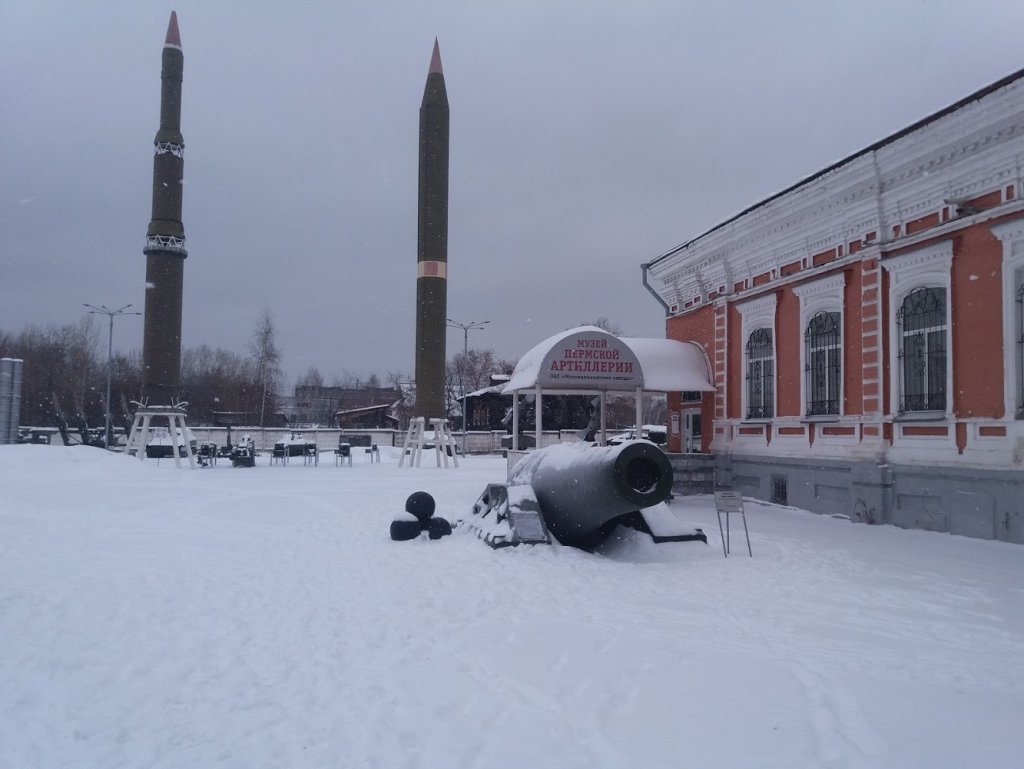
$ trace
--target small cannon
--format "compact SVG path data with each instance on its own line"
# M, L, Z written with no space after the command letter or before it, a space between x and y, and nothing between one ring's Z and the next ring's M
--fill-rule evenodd
M529 454L514 470L508 486L529 484L533 489L549 530L562 544L588 548L600 543L621 522L621 518L663 502L670 496L673 478L672 468L665 453L654 444L644 441L628 441L616 446L594 447L584 444L559 444Z

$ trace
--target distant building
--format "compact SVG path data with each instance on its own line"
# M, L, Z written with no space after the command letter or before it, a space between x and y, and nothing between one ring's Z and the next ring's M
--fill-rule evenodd
M644 265L645 282L667 310L667 337L701 344L714 364L717 392L697 399L670 396L670 448L677 452L693 441L696 421L699 447L715 454L719 480L750 496L858 519L1024 543L1024 105L1024 70L1010 76L801 181Z
M512 397L500 394L509 379L509 375L501 375L491 375L489 386L466 395L466 405L467 429L479 431L501 431L506 429L504 422L506 415L511 407Z
M383 404L335 412L335 426L344 429L399 429L400 421L398 417L391 413L393 409L392 405Z
M510 375L491 375L491 386L468 394L466 398L467 430L504 431L512 433L511 417L513 395L501 393ZM582 430L588 426L592 412L591 402L593 398L585 395L549 395L543 399L542 427L546 430ZM534 428L534 411L533 399L521 399L520 408L520 430L526 432Z
M214 426L221 427L232 427L242 425L251 425L258 422L258 414L255 420L250 414L245 412L231 411L213 411L211 415Z
M395 387L350 387L296 386L289 413L289 421L294 424L319 424L329 427L346 426L338 424L338 414L353 414L362 409L383 409L383 413L389 415L389 419L376 421L393 421L397 425L399 421L398 411L405 398L402 391ZM379 424L374 426L382 427L391 425ZM366 428L372 425L358 425Z

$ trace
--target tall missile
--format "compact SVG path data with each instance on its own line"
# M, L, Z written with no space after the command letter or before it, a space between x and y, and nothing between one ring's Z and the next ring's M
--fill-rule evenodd
M418 233L415 373L416 387L416 415L428 418L445 417L444 393L446 342L448 204L449 142L449 108L438 43L436 38L420 109L419 138Z
M183 54L176 14L172 10L162 54L160 126L154 141L155 150L153 172L152 217L148 227L144 253L147 260L143 350L143 395L155 405L173 400L178 393L180 375L183 268L187 255L182 217L182 193L184 140L180 131L181 96L183 72Z

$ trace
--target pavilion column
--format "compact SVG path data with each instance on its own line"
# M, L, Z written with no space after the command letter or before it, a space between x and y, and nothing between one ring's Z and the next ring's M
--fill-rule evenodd
M542 392L540 383L538 382L535 387L535 449L541 448L542 430Z
M635 416L636 426L635 439L640 439L642 434L643 408L643 392L641 387L637 385L635 392Z
M518 440L519 430L519 406L518 404L519 396L518 390L513 392L513 405L512 428L513 432L512 447L513 452L519 450Z
M606 435L606 392L601 389L599 396L600 420L600 445L605 445L607 440Z

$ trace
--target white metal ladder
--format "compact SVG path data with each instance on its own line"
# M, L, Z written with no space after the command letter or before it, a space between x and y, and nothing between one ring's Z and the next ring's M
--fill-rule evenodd
M189 444L185 418L184 403L170 406L150 406L141 404L135 414L132 427L126 445L125 454L130 454L134 448L139 461L145 460L150 434L150 424L153 418L166 418L169 423L169 433L172 445L175 466L181 468L180 455L183 446L191 468L197 467Z
M449 467L448 459L450 454L454 467L458 467L458 462L455 441L447 420L442 418L433 418L429 420L434 435L434 446L437 466ZM425 434L426 418L422 417L416 417L411 420L403 444L399 467L404 466L407 454L409 457L409 467L420 467Z

